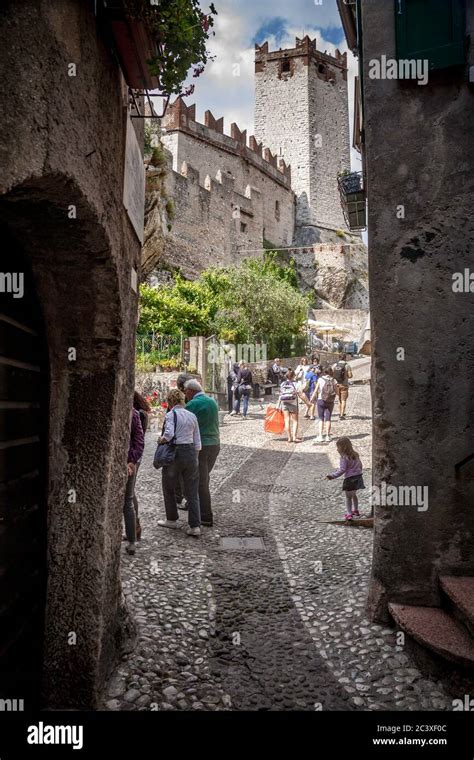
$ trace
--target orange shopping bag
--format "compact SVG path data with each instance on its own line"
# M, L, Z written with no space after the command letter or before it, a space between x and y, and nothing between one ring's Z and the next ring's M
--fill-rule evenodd
M269 405L265 411L265 415L264 428L265 432L276 434L281 434L284 430L284 418L283 413L279 407Z

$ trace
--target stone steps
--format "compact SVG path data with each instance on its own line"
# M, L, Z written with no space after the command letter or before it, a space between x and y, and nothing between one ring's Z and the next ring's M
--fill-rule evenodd
M453 614L464 624L469 631L472 637L474 637L474 577L458 576L442 576L440 579L440 585L447 599L448 605Z
M474 670L474 639L464 625L457 620L453 614L437 607L424 607L403 605L390 603L389 610L397 625L415 641L419 644L445 660L467 669Z

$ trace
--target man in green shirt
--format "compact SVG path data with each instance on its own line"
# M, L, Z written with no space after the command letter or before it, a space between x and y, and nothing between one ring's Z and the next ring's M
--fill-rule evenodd
M213 468L220 450L219 419L217 402L205 394L202 387L197 380L191 379L185 383L184 391L187 402L186 409L194 413L198 421L202 447L199 453L199 495L201 515L201 524L211 528L213 524L213 515L211 505L211 498L209 485L210 481L210 474Z

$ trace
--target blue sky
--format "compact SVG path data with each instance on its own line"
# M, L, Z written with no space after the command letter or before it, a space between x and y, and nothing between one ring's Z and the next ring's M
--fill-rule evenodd
M215 60L207 64L204 74L197 79L190 78L187 84L195 84L195 93L186 99L187 104L197 103L197 120L203 122L205 110L210 109L216 118L224 117L224 131L229 134L231 122L236 122L241 129L247 129L249 135L253 133L254 104L254 44L269 41L270 50L295 46L295 36L301 37L308 34L312 39L316 38L318 49L333 53L337 46L343 53L347 48L335 0L322 0L321 4L311 0L215 0L215 6L218 12L214 25L215 36L210 38L208 48ZM352 76L349 76L349 107L352 108ZM353 56L349 53L350 74L356 70ZM204 12L209 9L206 0L201 0L201 7Z

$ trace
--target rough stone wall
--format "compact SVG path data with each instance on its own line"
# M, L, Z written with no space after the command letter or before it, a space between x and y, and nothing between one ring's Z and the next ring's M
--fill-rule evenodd
M296 261L302 290L314 292L319 300L318 306L322 308L329 307L336 309L360 309L369 310L369 300L367 264L367 252L364 244L360 242L351 244L319 244L297 252L293 257Z
M258 141L268 146L273 153L282 156L292 169L292 188L297 198L296 224L310 223L309 204L304 202L308 196L311 182L308 68L305 64L303 58L293 58L292 63L292 72L278 77L279 60L269 61L256 68L255 75L255 136Z
M263 207L261 195L255 188L247 188L247 196L236 191L234 179L228 175L218 172L216 179L207 178L205 186L200 185L198 172L192 165L184 163L182 175L170 170L166 178L166 192L175 201L172 227L165 240L165 259L168 266L180 266L185 276L193 278L208 266L223 266L236 263L247 255L246 251L262 248Z
M21 3L7 2L1 12L2 61L6 78L0 95L3 117L1 164L0 219L30 259L43 312L49 351L50 395L48 527L48 575L43 696L48 707L97 707L103 679L121 644L123 615L121 604L120 563L123 500L133 384L134 337L138 298L131 286L131 268L139 269L140 246L122 205L127 91L117 65L100 34L91 4L72 0L25 0ZM77 489L77 504L67 501L70 488ZM77 77L68 77L68 64L77 63ZM68 219L68 204L76 205L77 218ZM68 347L76 347L77 361L68 361ZM77 633L76 645L67 642L70 632Z
M346 58L337 53L335 58L317 51L315 42L307 38L296 41L296 48L268 53L268 43L256 47L255 88L255 136L277 154L281 154L292 169L292 185L297 197L296 235L294 243L303 245L326 240L317 230L306 229L307 225L333 229L347 229L340 204L337 183L338 170L350 167ZM289 71L281 70L286 60Z
M363 37L366 152L369 191L368 218L372 324L374 441L374 483L428 486L428 510L419 512L415 506L377 507L370 609L374 617L384 618L388 601L426 605L439 604L439 574L474 575L474 493L473 462L474 421L474 332L472 292L453 293L453 273L472 271L474 183L473 179L474 149L472 126L474 115L474 93L469 84L467 67L431 72L427 86L408 81L368 79L368 69L371 59L396 58L393 6L373 0L363 3ZM467 4L467 34L474 34L474 5ZM396 210L403 204L406 218L397 219ZM474 65L472 42L468 55L469 65ZM404 349L404 360L396 360L399 347Z
M339 171L350 168L348 93L346 71L329 64L323 64L312 58L308 68L309 106L309 125L310 137L309 146L310 178L309 201L312 225L346 230L347 226L344 219L337 181ZM316 139L316 135L321 135L321 147ZM318 72L321 65L325 66L324 73Z
M193 106L187 107L178 100L163 121L165 131L162 138L164 147L172 154L172 167L175 173L181 173L183 162L191 164L198 172L200 185L205 187L207 178L215 179L218 172L235 180L235 192L245 195L249 192L248 188L254 189L260 193L263 217L256 248L261 249L263 237L276 245L287 246L292 243L294 232L294 195L291 190L291 168L266 150L251 137L247 146L247 137L235 124L231 125L233 138L223 133L223 119L216 121L209 112L205 113L208 126L201 124L193 118L195 111ZM180 235L177 227L175 235Z

